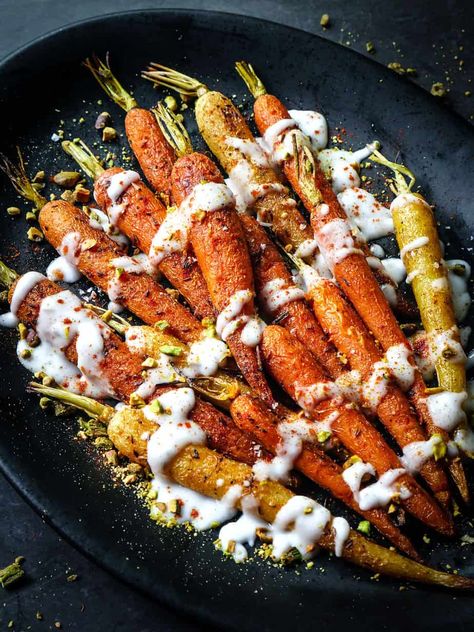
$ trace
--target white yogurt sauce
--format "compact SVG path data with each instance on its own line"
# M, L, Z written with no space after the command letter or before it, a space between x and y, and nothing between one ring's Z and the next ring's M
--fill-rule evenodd
M167 215L153 238L149 253L149 260L154 267L158 267L162 260L174 252L180 252L184 250L188 242L188 235L194 215L199 212L211 212L235 206L235 199L229 187L221 183L208 182L196 185L193 190L185 199L178 208L168 209Z
M296 123L299 129L310 139L312 147L316 152L323 149L327 146L328 140L328 127L327 122L324 116L316 111L306 110L288 110L291 117Z
M351 254L363 254L361 250L356 248L349 224L345 219L337 218L319 227L315 232L315 236L317 240L322 254L329 268L334 271L335 265Z
M414 474L420 471L428 460L433 456L435 447L443 442L441 435L433 435L430 439L423 441L419 441L411 442L403 448L403 455L400 460L403 466L409 473Z
M465 391L458 393L448 391L444 391L436 394L429 395L426 400L427 405L434 424L448 432L450 432L466 421L466 415L463 409L463 405L467 398L467 394Z
M288 286L286 281L281 278L277 278L268 282L261 291L260 297L264 304L267 311L271 314L290 302L298 300L304 299L305 295L301 289L293 285Z
M124 170L111 176L107 190L107 195L111 203L110 207L108 209L108 214L111 226L116 226L119 219L125 209L124 205L117 203L119 199L135 181L141 180L137 172L130 170Z
M81 245L82 241L80 233L76 232L71 232L65 235L58 249L60 256L52 261L47 268L46 273L49 280L56 281L64 281L68 283L73 283L79 280L82 275L77 266L81 252Z
M339 202L351 221L355 224L366 241L377 239L393 233L394 229L393 221L390 209L385 207L370 193L358 187L352 187L342 191L337 196Z
M241 334L242 341L248 346L254 347L259 344L265 324L256 317L242 314L245 305L253 300L253 293L249 290L240 290L230 297L228 304L217 317L216 326L217 333L221 339L225 341L242 325L244 325Z
M360 150L353 152L342 150L336 148L326 149L319 152L318 157L321 166L326 175L332 180L332 185L335 192L339 193L346 189L360 186L360 179L358 171L361 161L369 157L375 147L375 144L369 144Z

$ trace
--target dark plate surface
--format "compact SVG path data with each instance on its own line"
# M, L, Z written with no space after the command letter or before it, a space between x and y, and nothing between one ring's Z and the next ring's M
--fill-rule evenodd
M253 61L267 86L293 107L318 108L327 115L331 128L345 127L349 143L357 147L374 138L381 140L386 154L394 156L400 148L428 198L435 203L449 257L471 258L474 229L471 164L474 156L474 138L470 126L440 108L430 97L369 60L309 34L254 19L214 13L153 11L117 15L81 23L42 38L8 58L0 67L1 150L11 154L16 143L25 149L30 173L41 167L50 174L73 165L49 137L60 127L71 138L81 135L89 144L98 139L92 126L98 111L111 111L115 126L123 132L121 111L107 100L80 63L89 53L110 51L114 70L127 86L132 85L139 103L149 106L157 99L150 86L138 78L138 72L152 59L193 74L232 97L250 113L251 103L232 67L237 57ZM437 629L448 623L466 631L472 622L472 597L423 588L400 590L396 581L370 579L369 574L322 555L311 569L277 569L260 560L240 567L223 559L211 543L216 534L194 535L157 528L147 517L147 511L129 491L113 484L98 455L75 440L75 420L59 420L40 412L35 398L24 393L29 376L16 362L14 333L2 330L0 401L0 464L3 471L34 507L80 549L127 582L181 610L222 626L250 629L282 628L288 624L299 628L344 629L356 625L358 630L399 629L414 622ZM43 270L53 255L50 247L33 248L26 238L25 221L12 219L0 212L0 256L23 273L29 269ZM472 547L432 540L429 546L421 542L422 530L417 528L414 538L423 553L434 563L447 563L465 574L474 574ZM1 182L2 209L18 201L3 178ZM461 532L470 531L465 520Z

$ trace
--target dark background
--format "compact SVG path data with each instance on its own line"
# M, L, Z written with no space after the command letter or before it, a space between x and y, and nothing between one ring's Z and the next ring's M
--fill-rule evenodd
M153 2L122 0L71 0L67 3L56 0L0 0L0 59L37 36L68 23L97 15L129 9L173 7L230 11L265 18L313 32L367 55L366 43L371 41L375 48L374 58L385 65L392 62L416 69L417 75L410 79L429 91L434 82L443 82L448 92L443 101L447 107L474 124L474 96L470 96L474 74L474 10L471 0L374 0L300 0L241 0L235 4L224 0ZM156 630L197 629L197 626L142 596L110 576L85 558L63 540L33 512L0 475L0 568L9 563L18 555L25 554L27 578L17 589L0 592L0 630L7 630L9 622L13 620L13 630L56 630L58 622L63 630L138 632ZM323 13L330 14L330 27L325 30L318 24ZM79 576L75 582L68 582L67 577L73 574ZM36 620L36 612L42 613L43 620Z

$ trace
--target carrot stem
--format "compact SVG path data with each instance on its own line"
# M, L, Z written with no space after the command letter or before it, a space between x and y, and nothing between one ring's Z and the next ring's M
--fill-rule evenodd
M95 55L85 60L83 64L92 74L101 87L114 102L127 112L133 108L139 106L134 97L126 90L113 74L110 68L109 55L107 54L105 63Z

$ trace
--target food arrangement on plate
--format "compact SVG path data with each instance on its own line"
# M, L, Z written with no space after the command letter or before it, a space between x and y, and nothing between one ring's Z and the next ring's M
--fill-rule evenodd
M197 530L216 529L216 546L241 563L258 540L263 541L262 555L276 562L311 561L320 547L376 573L455 588L473 589L474 580L426 567L402 526L405 513L442 536L455 537L456 500L470 502L464 460L474 455L474 439L471 427L462 322L469 308L469 264L460 260L445 260L432 207L414 188L414 177L406 167L386 159L376 141L355 152L329 147L327 121L318 112L290 110L276 97L269 94L249 63L239 61L235 67L255 99L253 117L261 138L255 138L244 116L228 97L175 70L153 63L142 75L156 86L178 91L186 105L193 98L198 129L218 163L193 149L175 98L169 96L150 111L140 107L103 62L93 57L84 63L106 92L124 110L127 139L143 173L120 166L106 167L79 138L60 145L93 182L95 205L74 206L87 200L87 188L74 177L65 199L46 200L28 176L20 154L18 164L4 158L4 167L18 193L35 204L39 226L28 233L31 240L47 240L59 254L44 273L34 270L19 276L2 262L0 280L9 290L10 312L0 317L3 326L19 326L18 359L37 379L29 387L48 401L66 402L105 426L107 437L120 457L144 470L151 518L170 527L184 522ZM388 209L362 184L359 169L368 161L387 171L395 197ZM83 275L109 296L109 306L85 303L63 283L75 283ZM316 501L319 486L351 510L354 527ZM395 232L401 257L388 257L375 240ZM390 546L380 546L369 537L375 528ZM140 320L136 325L119 313L124 309ZM403 280L412 287L412 296L399 289ZM112 135L105 117L96 124Z

